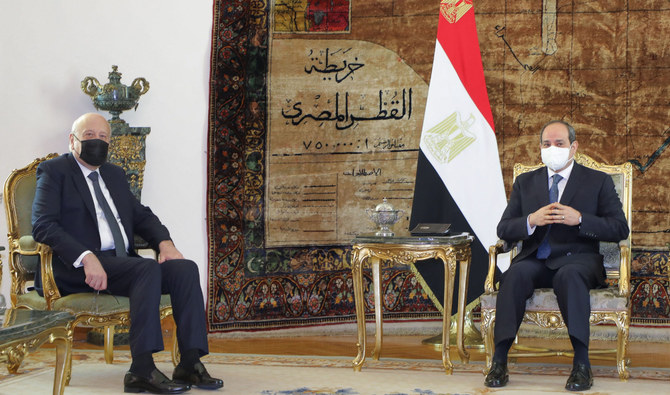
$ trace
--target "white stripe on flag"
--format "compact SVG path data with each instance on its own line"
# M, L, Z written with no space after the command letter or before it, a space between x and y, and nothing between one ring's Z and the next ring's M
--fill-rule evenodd
M471 98L439 42L437 40L420 144L422 150L437 172L477 237L486 248L497 242L496 227L506 206L506 197L502 178L495 134ZM498 265L501 270L506 270L509 265L508 259L500 259Z

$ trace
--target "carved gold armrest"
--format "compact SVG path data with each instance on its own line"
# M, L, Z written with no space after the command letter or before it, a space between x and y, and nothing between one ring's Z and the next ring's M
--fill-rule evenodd
M619 280L618 282L619 296L629 297L630 293L630 276L631 264L630 259L631 255L630 250L630 246L628 240L624 240L619 243L620 253L620 259L621 259L619 271Z
M495 292L495 285L494 281L495 269L497 265L497 259L498 255L505 252L506 244L503 240L498 240L495 245L489 246L489 265L487 275L485 280L484 289L486 294L490 294Z
M56 285L53 273L52 264L52 250L48 245L41 243L37 243L37 247L36 249L40 257L40 263L41 277L44 297L47 305L47 310L51 310L54 302L61 297L60 293Z
M516 254L520 248L520 242L511 244L503 240L498 240L495 245L489 246L489 266L484 286L485 290L484 289L485 294L496 292L494 280L497 263L498 255L510 252L511 250L510 258Z

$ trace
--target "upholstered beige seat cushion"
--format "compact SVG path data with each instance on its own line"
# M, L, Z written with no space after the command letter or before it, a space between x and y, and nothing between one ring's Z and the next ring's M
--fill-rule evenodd
M100 314L109 314L120 313L129 311L129 297L115 296L105 293L101 293L96 296L94 293L79 293L65 296L56 300L53 305L53 310L66 311L76 314L90 312ZM46 301L34 290L18 296L18 301L17 306L22 306L29 307L33 309L42 310L46 309ZM171 305L169 295L161 295L160 308L162 309Z
M27 235L25 236L21 236L19 239L19 245L22 250L29 251L35 251L37 247L37 244L31 235Z
M607 288L605 289L599 289L591 290L590 295L591 311L626 311L628 308L628 299L617 295L617 288ZM526 311L559 311L557 300L552 288L543 288L535 291L532 297L527 300L526 307ZM482 309L490 310L495 308L497 292L481 295L480 299Z
M25 307L36 310L46 310L46 303L45 299L41 296L34 290L28 292L24 294L17 295L17 300L16 307Z
M20 255L16 258L19 259L20 263L24 270L28 273L35 273L39 268L39 256L35 255ZM19 246L22 251L27 251L32 252L36 251L37 244L31 235L19 237Z

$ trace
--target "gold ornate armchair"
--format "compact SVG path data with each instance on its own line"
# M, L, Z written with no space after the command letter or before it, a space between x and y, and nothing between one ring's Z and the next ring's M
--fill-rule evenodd
M590 291L591 308L590 325L613 322L617 329L617 349L606 349L590 350L590 357L596 359L615 359L620 379L625 382L629 376L626 355L629 334L630 312L630 285L631 237L630 232L627 238L618 243L600 242L600 250L603 255L609 287ZM510 248L501 240L489 248L489 268L485 283L485 290L481 298L481 330L485 345L487 369L491 367L491 360L494 348L493 329L496 313L495 309L497 292L494 281L494 274L499 254L511 251L513 257L519 247ZM555 330L565 328L565 324L561 316L553 289L539 289L527 300L524 322L537 325L543 328ZM632 164L610 165L598 163L586 155L577 153L574 160L585 166L602 171L612 176L618 194L622 202L624 213L631 229ZM541 349L515 344L510 351L509 358L557 355L573 356L572 351ZM525 165L517 163L514 167L513 174L514 180L520 174L537 169L543 164Z
M104 349L105 361L110 365L113 361L113 342L115 325L129 325L129 298L102 293L81 293L61 296L55 282L52 269L52 253L49 246L35 241L32 237L31 213L36 186L36 170L39 163L57 156L57 154L50 154L43 158L36 159L26 167L13 171L7 179L4 186L5 206L7 219L9 247L8 257L11 280L10 298L13 307L40 310L55 310L68 311L76 316L72 328L78 326L104 328ZM173 314L169 295L163 295L160 304L160 317L163 319ZM41 270L44 297L40 296L34 289L28 288L37 270ZM173 333L172 355L173 363L177 363L179 353L175 333Z

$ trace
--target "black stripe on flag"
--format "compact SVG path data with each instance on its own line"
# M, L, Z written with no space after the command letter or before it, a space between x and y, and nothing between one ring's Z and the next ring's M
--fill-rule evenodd
M484 290L484 283L488 268L488 246L483 246L468 223L450 194L439 175L421 150L418 157L414 195L410 220L410 230L419 223L451 223L450 234L456 234L463 232L467 232L476 237L471 245L472 257L467 297L468 304L480 296ZM442 303L444 292L444 265L442 261L437 259L430 259L416 262L415 267L436 298ZM457 313L458 291L458 269L457 267L452 310L452 314ZM486 180L472 179L472 182L486 182ZM467 184L462 186L467 189Z

